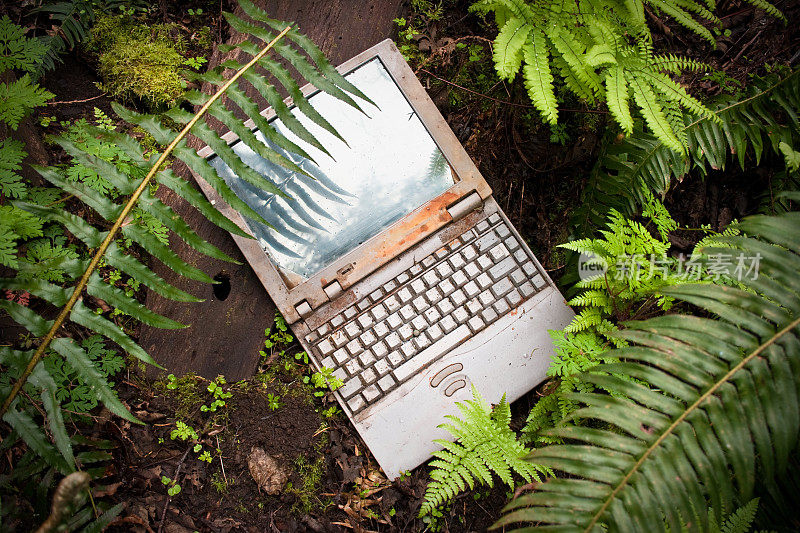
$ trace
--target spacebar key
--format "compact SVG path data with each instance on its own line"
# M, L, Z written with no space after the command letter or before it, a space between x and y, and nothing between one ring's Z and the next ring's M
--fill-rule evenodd
M401 383L418 372L425 367L445 354L469 336L470 332L469 328L465 325L461 325L434 344L418 354L393 371L396 378Z

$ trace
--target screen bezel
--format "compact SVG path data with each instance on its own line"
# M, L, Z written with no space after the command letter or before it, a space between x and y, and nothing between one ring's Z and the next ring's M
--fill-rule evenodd
M375 57L379 59L443 154L454 173L455 183L441 194L406 215L376 235L304 280L291 277L279 271L257 240L232 235L236 243L289 324L301 319L296 307L306 301L312 310L331 300L323 288L337 280L344 293L350 287L451 221L447 208L475 191L485 200L492 191L392 41L387 39L340 65L337 69L345 75ZM225 203L214 189L197 174L192 173L205 195L229 218L249 234L250 230L242 216ZM307 98L319 91L311 84L301 88ZM207 146L197 152L202 158L214 157L214 152ZM230 145L239 139L232 131L221 136ZM260 113L267 119L274 119L274 112L269 107ZM251 119L244 124L248 127L256 128ZM286 99L287 104L291 105L291 99Z

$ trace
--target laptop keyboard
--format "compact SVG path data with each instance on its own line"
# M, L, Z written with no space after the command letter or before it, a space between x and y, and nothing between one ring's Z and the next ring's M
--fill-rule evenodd
M544 288L546 280L500 216L495 213L477 225L329 320L306 338L318 353L322 365L331 368L344 383L338 390L354 415L373 404L471 336L484 329Z

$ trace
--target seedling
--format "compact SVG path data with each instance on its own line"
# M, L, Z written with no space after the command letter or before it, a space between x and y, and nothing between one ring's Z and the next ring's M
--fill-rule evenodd
M173 440L180 440L185 441L191 438L193 440L197 440L199 437L196 431L192 427L185 423L181 421L176 421L176 429L171 432L170 437Z
M177 482L177 480L173 480L166 476L162 476L161 481L164 485L168 487L167 493L171 497L173 497L181 492L181 486Z
M270 410L274 411L281 407L280 396L269 393L267 397L268 405Z
M224 377L220 375L207 386L207 391L212 394L214 400L210 406L202 405L200 409L203 412L215 412L217 409L226 405L225 400L231 397L232 393L224 391L222 387L227 383Z

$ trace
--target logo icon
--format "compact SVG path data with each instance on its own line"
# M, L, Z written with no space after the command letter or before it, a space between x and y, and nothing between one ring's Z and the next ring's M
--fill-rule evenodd
M588 280L603 275L608 269L608 265L605 259L596 254L589 252L581 252L578 262L578 272L581 280Z

